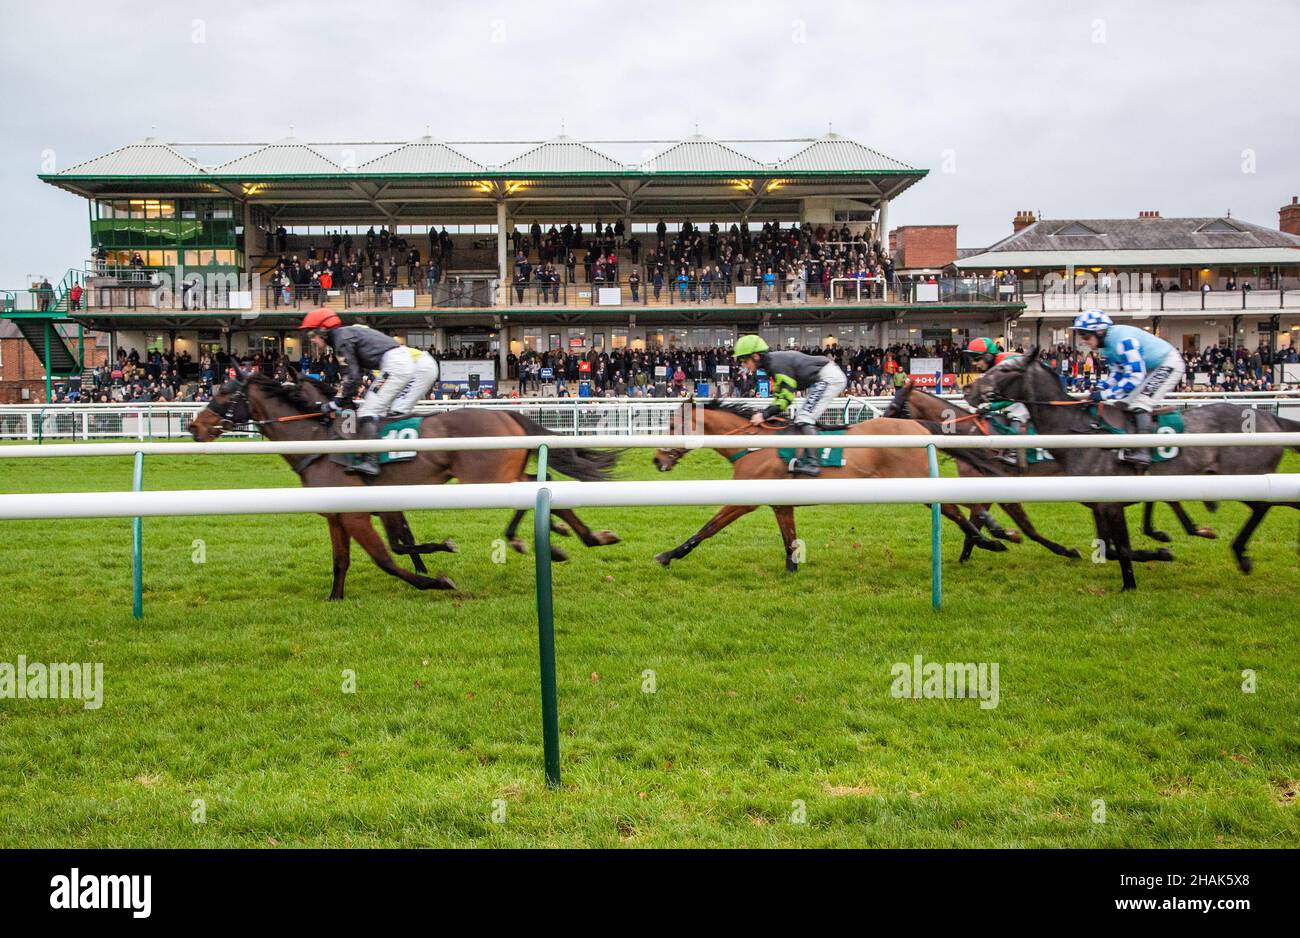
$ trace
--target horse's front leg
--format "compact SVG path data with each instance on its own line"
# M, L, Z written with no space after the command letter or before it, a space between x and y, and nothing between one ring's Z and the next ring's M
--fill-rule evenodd
M772 506L784 544L787 572L794 573L798 571L798 565L802 558L802 552L799 546L796 529L793 506Z
M1154 503L1150 502L1143 503L1143 517L1142 530L1144 535L1151 539L1161 543L1169 543L1171 539L1168 533L1154 528L1153 521Z
M350 545L351 539L341 522L338 514L325 516L328 522L332 548L333 576L332 589L328 599L332 601L342 600L344 596L344 587L346 576L350 563Z
M754 510L756 506L726 506L721 509L697 532L681 544L669 551L662 552L655 555L655 560L667 568L673 559L679 559L690 553L698 544L714 535L740 517Z
M1167 502L1188 536L1210 539L1217 539L1217 534L1214 529L1207 526L1197 526L1179 502Z

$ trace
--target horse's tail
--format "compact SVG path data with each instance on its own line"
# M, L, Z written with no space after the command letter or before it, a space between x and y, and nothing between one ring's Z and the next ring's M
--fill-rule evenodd
M565 448L549 449L548 465L556 471L579 481L608 481L612 470L620 457L621 451L608 451L591 448ZM559 435L526 416L513 412L508 413L529 436Z

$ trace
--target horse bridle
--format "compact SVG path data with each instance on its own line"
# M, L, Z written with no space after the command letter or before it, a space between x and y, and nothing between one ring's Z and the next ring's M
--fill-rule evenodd
M216 400L210 401L206 409L218 417L223 431L229 431L245 426L255 425L260 428L272 424L308 419L324 419L330 415L311 412L261 420L251 418L247 389L248 378L242 380L230 379L220 390L225 392L229 388L227 401L224 406L219 406ZM242 417L238 412L242 409Z
M223 430L229 431L252 422L246 390L247 380L230 379L217 393L227 391L228 397L223 406L214 398L205 408L217 417ZM242 417L237 416L237 408L242 408Z

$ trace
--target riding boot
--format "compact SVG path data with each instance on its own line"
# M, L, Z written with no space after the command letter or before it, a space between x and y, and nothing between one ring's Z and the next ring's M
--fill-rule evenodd
M347 471L372 477L379 475L378 453L371 452L355 455L356 461ZM359 419L355 439L360 440L378 440L379 417L368 416Z
M1120 456L1121 460L1130 464L1143 467L1149 467L1152 460L1152 454L1150 448L1140 447L1130 447L1122 450ZM1134 410L1135 432L1139 434L1146 434L1155 432L1155 421L1151 412Z
M790 470L795 475L818 476L821 470L820 448L805 448L800 451L799 458L793 461ZM817 436L818 432L815 425L801 423L795 425L800 434Z

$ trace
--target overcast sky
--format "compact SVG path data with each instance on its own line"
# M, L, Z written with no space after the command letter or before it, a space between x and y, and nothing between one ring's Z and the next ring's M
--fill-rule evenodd
M1276 228L1278 207L1300 192L1300 128L1295 61L1300 5L1292 2L924 2L614 2L271 2L44 2L6 5L0 40L0 173L5 218L0 230L0 288L20 287L31 273L57 278L88 255L89 237L85 202L36 179L46 157L61 169L151 134L166 140L273 140L294 133L304 140L411 139L431 130L440 139L544 139L565 129L578 138L680 138L695 130L714 137L809 137L832 129L931 173L892 205L889 225L958 223L961 247L982 247L1006 235L1017 209L1040 210L1049 217L1127 217L1152 208L1166 216L1223 214Z

